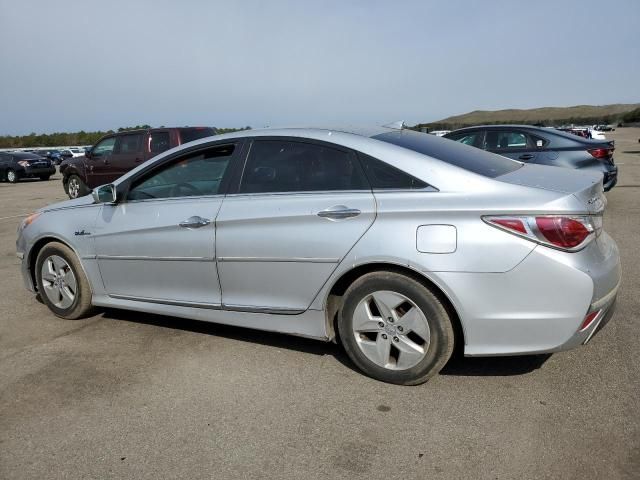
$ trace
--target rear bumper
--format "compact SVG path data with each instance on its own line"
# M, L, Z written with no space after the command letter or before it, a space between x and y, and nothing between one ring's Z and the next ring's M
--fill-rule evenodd
M604 191L608 191L612 189L617 183L618 177L618 167L614 166L612 169L604 173L603 183Z
M20 175L24 177L35 177L43 175L52 175L56 173L56 169L53 165L49 167L37 168L28 167L24 167L22 171L19 172Z
M465 337L465 356L490 356L547 353L569 349L586 343L611 317L621 279L620 259L616 243L604 232L600 237L592 242L581 252L567 253L538 245L516 268L504 273L473 273L447 272L439 273L437 281L445 290L459 314ZM581 329L586 316L596 310L602 311L587 328Z

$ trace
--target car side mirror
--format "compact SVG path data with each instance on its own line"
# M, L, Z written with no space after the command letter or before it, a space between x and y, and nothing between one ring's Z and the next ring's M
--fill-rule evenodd
M95 203L116 203L117 197L116 189L115 185L111 184L106 184L95 188L92 192L92 195Z

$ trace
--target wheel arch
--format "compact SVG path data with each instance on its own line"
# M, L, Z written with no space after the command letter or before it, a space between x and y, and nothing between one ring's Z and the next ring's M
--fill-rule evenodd
M404 265L380 262L360 264L345 272L333 282L325 298L326 328L329 337L332 341L337 341L337 314L342 304L342 297L351 284L364 275L369 273L382 271L387 272L392 272L404 275L417 281L430 290L443 304L452 321L455 337L454 352L458 352L465 346L465 336L463 324L453 302L445 291L434 281L421 272Z
M35 266L37 258L41 250L48 244L54 242L62 244L71 250L76 256L86 278L87 278L89 285L91 285L90 277L88 276L81 258L76 249L68 242L58 237L52 235L48 235L38 239L34 244L29 251L27 259L28 270L30 275L32 284L35 290L37 291L37 282L35 276Z

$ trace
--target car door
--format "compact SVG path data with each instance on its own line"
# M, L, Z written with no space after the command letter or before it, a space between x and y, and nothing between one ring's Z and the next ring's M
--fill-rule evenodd
M497 154L511 158L515 160L531 163L536 163L538 152L536 145L532 144L532 140L526 132L516 129L488 129L485 134L484 141L484 149Z
M116 143L110 160L113 174L117 178L134 168L144 161L143 144L145 133L138 132L130 134L122 134L117 137Z
M223 308L232 310L289 313L304 311L342 259L373 223L375 216L375 200L355 154L332 144L280 137L253 140L236 193L226 196L216 222L217 240L216 246L218 267L222 289Z
M111 183L118 177L113 171L111 160L116 141L116 136L111 136L103 139L91 149L90 153L86 161L87 177L87 184L90 188L94 188L100 185Z
M210 308L219 308L221 301L220 289L215 260L215 219L221 205L229 171L237 154L239 143L233 142L199 148L166 161L134 180L124 200L115 204L104 204L93 234L100 273L107 293L113 297L133 300Z

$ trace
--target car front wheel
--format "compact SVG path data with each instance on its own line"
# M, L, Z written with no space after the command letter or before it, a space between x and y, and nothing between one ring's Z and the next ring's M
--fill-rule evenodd
M77 319L87 316L91 310L91 289L78 259L74 252L66 245L56 242L51 242L43 247L36 258L35 274L38 291L43 301L56 316L67 319Z
M72 199L78 198L86 195L89 193L89 189L80 178L80 177L74 174L70 176L67 182L67 192L68 196Z
M341 342L352 361L366 374L373 378L390 383L406 385L417 385L425 382L442 369L452 354L454 345L454 333L450 317L445 307L434 293L419 282L409 277L394 272L375 272L363 276L354 282L345 293L343 305L338 316L338 329Z

